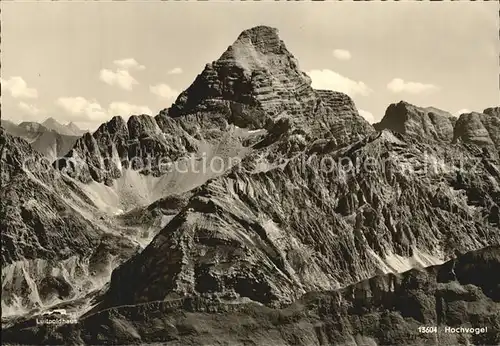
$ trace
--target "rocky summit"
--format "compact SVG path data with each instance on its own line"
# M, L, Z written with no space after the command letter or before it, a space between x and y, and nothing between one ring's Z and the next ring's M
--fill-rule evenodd
M454 133L454 139L457 141L461 141L475 144L482 147L491 148L493 152L499 153L500 149L500 107L490 108L484 110L483 113L472 112L461 115L457 122Z
M207 65L170 108L162 110L157 116L133 115L127 120L117 116L79 139L65 157L44 168L50 177L36 175L18 162L31 153L29 143L4 135L7 150L2 157L2 173L20 182L2 187L10 217L3 221L11 248L1 252L8 262L63 260L75 253L86 264L80 272L85 277L101 264L100 286L89 287L69 281L65 288L82 290L82 294L62 295L50 303L43 302L5 321L4 342L27 344L262 344L303 345L486 344L499 342L498 283L500 232L500 164L498 141L498 107L454 118L447 112L431 107L422 108L403 101L389 106L381 122L372 126L360 116L352 99L341 92L315 89L274 28L260 26L243 31L219 59ZM55 307L66 308L78 317L77 324L54 327L34 323L39 313ZM38 291L61 286L64 270L33 271L27 285ZM418 329L425 326L487 328L483 334L425 334ZM21 297L11 292L5 306L26 307L33 297L26 291ZM6 265L1 277L11 278L12 268ZM67 248L64 256L56 253L56 244ZM26 214L30 198L39 200ZM98 242L106 234L110 241ZM58 210L67 210L62 219Z
M451 142L454 137L454 127L457 119L447 112L431 107L423 108L415 106L403 101L389 106L381 122L374 126L378 129L389 129L395 132L416 136L420 139L425 139L436 140L446 142Z
M0 128L1 175L0 218L2 249L2 317L23 314L30 315L35 311L53 306L65 301L83 298L92 291L101 289L109 278L112 269L138 251L141 247L137 237L125 227L116 227L97 207L80 186L52 168L45 158L37 152L23 139L11 136Z
M222 55L218 60L206 66L204 70L187 90L181 94L170 111L174 115L188 114L221 101L229 101L265 110L268 117L275 117L284 112L291 114L299 113L313 109L316 96L310 85L311 81L307 75L299 70L297 61L290 53L274 28L260 26L242 32L238 38Z
M87 131L80 129L75 123L71 122L65 125L62 124L55 119L51 117L48 117L41 125L45 127L63 135L72 136L76 136L78 137L84 134Z

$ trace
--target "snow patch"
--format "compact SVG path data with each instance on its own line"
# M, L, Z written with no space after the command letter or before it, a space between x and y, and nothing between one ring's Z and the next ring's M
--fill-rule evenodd
M256 129L254 130L249 130L248 133L251 134L264 133L267 131L264 129Z
M414 268L423 268L444 263L444 261L441 254L438 254L439 257L437 257L421 251L416 248L413 248L413 256L409 257L405 257L395 254L389 254L383 258L376 254L373 250L369 250L370 255L372 256L379 265L379 267L385 274L390 273L401 273L410 270Z

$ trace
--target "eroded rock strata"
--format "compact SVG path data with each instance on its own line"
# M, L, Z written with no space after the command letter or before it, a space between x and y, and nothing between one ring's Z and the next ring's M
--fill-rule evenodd
M80 296L89 290L99 288L106 282L113 268L136 253L140 247L132 236L127 236L118 228L112 226L98 210L89 197L73 182L52 168L48 162L23 139L11 136L0 128L1 178L0 207L0 220L2 248L2 316L14 315L54 304L58 302Z
M500 164L498 152L498 107L463 115L458 120L443 110L415 106L403 101L389 106L382 121L373 127L362 118L348 95L333 91L311 89L311 79L300 70L297 62L279 37L276 29L260 26L244 31L217 61L210 63L170 108L153 117L136 114L127 120L117 116L79 139L66 157L47 167L48 177L29 174L19 166L19 159L31 149L24 141L2 157L2 173L20 182L2 187L2 193L15 204L2 203L11 216L5 219L6 237L17 237L1 256L47 260L61 243L96 265L103 261L91 251L119 253L109 284L97 292L78 325L51 329L30 326L31 319L9 324L8 341L57 344L63 342L117 344L167 342L186 344L238 343L271 344L448 344L485 343L499 337L491 331L498 327L498 282L489 283L483 278L498 271L498 245L500 241ZM448 335L437 337L418 333L418 326L437 324L444 326L487 325L492 327L488 335L468 337ZM19 221L27 201L37 195L43 202L42 228L30 224L38 213ZM57 278L40 278L37 287L48 295L56 288L64 297L69 288ZM113 249L125 240L142 249L135 253ZM122 240L97 245L103 230ZM55 208L70 210L67 218L47 214ZM222 170L209 165L213 158L222 158ZM2 277L11 275L3 268Z
M500 341L500 278L490 274L500 271L500 248L495 246L464 254L439 266L432 266L425 269L415 269L399 274L380 275L338 290L308 293L286 308L275 309L249 302L216 302L201 298L183 298L110 308L82 318L78 324L51 329L34 325L34 321L25 321L4 332L4 339L11 342L53 344L140 344L160 342L173 345L251 344L256 345L350 345L354 344L387 345L403 344L408 345L497 345ZM436 326L436 332L424 333L418 329L424 326ZM449 332L464 327L472 332Z

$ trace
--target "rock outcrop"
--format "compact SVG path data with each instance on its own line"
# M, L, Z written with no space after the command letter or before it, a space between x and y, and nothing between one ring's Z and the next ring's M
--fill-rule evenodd
M93 288L100 288L107 280L113 268L139 250L140 246L129 236L125 236L117 227L112 225L77 185L52 168L49 162L21 138L11 136L0 129L1 178L0 201L0 221L2 248L2 316L17 314L33 308L43 308L61 300L74 298Z
M396 104L392 104L388 107L384 116L380 123L376 124L375 127L378 130L388 129L399 133L406 134L417 137L418 139L431 140L446 142L451 142L453 138L454 128L457 119L449 113L432 107L423 108L415 106L406 102L402 101Z
M488 108L482 113L474 112L463 114L459 118L455 127L454 136L454 141L461 141L467 143L471 143L482 147L491 148L498 153L500 150L500 124L499 107L494 108Z
M336 291L316 292L308 293L286 308L275 309L243 302L219 303L200 298L185 298L162 302L151 302L139 305L115 307L85 317L76 325L69 325L50 330L45 326L36 326L33 321L25 321L3 332L3 341L27 344L45 344L56 345L65 343L80 344L141 344L163 342L187 345L240 344L250 343L258 345L345 345L358 344L381 345L497 345L500 341L500 278L491 274L500 271L500 247L490 247L474 252L467 253L442 265L420 270L414 269L401 274L380 275ZM436 331L423 328L436 327Z
M309 77L298 69L298 62L289 52L279 37L276 29L263 26L259 26L242 32L238 38L217 61L207 65L204 70L187 90L181 94L172 107L170 114L174 116L194 113L198 110L202 110L219 101L229 101L265 110L267 116L272 118L286 112L292 115L312 111L315 104L315 94L310 86L311 82Z
M497 282L492 287L472 272L484 273L487 267L497 271L500 239L500 161L496 144L497 109L488 109L482 114L464 115L458 120L435 108L422 108L402 102L390 106L376 130L359 115L351 98L337 91L315 90L273 28L261 26L244 31L218 60L206 66L190 87L179 96L172 107L153 117L135 114L126 121L118 116L79 139L66 157L47 167L47 177L26 173L17 162L30 151L25 141L1 161L8 178L19 176L19 182L1 190L14 203L6 222L12 241L13 253L29 253L24 247L43 237L33 258L46 257L45 248L68 243L68 254L80 239L66 229L77 230L89 241L81 256L101 268L105 252L120 253L110 241L98 246L100 256L89 255L103 231L146 248L131 257L114 270L108 288L78 325L55 330L19 325L11 328L10 340L27 343L39 336L47 343L60 343L62 330L76 343L144 343L176 341L189 344L256 341L295 344L399 343L424 342L432 340L416 332L418 326L437 324L481 323L497 326ZM29 198L42 195L41 217L34 213L20 223L18 215ZM59 295L66 296L67 286L54 278L39 283L48 297L57 286ZM56 211L68 205L74 210L75 225L59 217ZM219 332L226 328L245 329L243 340L236 334ZM480 255L466 255L457 262L444 262L472 249ZM64 229L47 241L47 227ZM238 316L245 320L243 328L227 321ZM202 320L194 327L188 316ZM26 225L29 220L40 220L39 225ZM98 227L90 237L88 227ZM392 322L394 332L386 332Z
M493 116L500 117L500 107L490 107L488 108L484 109L482 113Z

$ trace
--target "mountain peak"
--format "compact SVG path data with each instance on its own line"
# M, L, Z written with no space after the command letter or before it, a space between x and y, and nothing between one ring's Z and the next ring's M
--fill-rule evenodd
M237 103L261 109L272 118L285 111L291 115L311 108L315 97L311 84L311 79L303 72L299 70L298 63L294 56L288 51L284 43L280 40L277 29L265 26L258 26L242 32L235 41L221 56L218 60L208 64L192 85L179 96L169 112L170 116L178 116L205 110L216 104Z
M456 120L451 114L447 112L434 107L419 107L404 101L392 104L388 107L383 118L380 123L374 125L375 128L380 131L384 129L388 129L396 132L415 136L419 138L449 142L453 140L453 133Z
M75 132L80 132L83 130L81 129L73 122L70 122L65 126L69 129Z
M286 48L283 42L279 37L277 29L265 26L258 26L253 28L243 31L232 45L223 53L218 62L224 65L236 65L243 68L244 72L250 74L254 71L265 68L273 68L280 67L275 64L287 63L290 61L272 59L273 56L278 55L287 56L293 58ZM293 68L297 68L296 63Z
M65 125L60 122L54 118L52 117L48 117L42 124L43 126L60 134L70 136L81 136L85 131L81 130L78 126L71 122Z
M61 125L57 120L52 117L47 118L42 124L44 125L55 124Z
M35 122L30 122L27 121L20 123L18 126L23 129L30 132L47 132L51 130L47 128L47 127L39 123Z
M276 28L268 26L263 25L259 25L242 31L238 37L238 41L239 40L246 38L253 38L254 42L258 37L273 37L279 39L279 30Z
M500 150L500 107L492 107L484 110L483 113L473 112L462 114L460 116L455 127L454 136L454 140L459 140L475 144L481 146L491 146L496 147L497 150Z
M283 53L286 49L283 43L280 38L278 29L266 26L257 26L250 29L248 29L242 32L232 46L229 47L228 51L235 47L246 46L251 46L257 51L264 54L274 53L275 54Z
M483 113L488 115L495 116L499 118L500 118L500 107L496 106L498 107L490 107L483 110Z
M127 123L122 116L113 116L110 120L100 125L96 132L97 133L103 132L107 132L113 134L120 132L127 132Z

